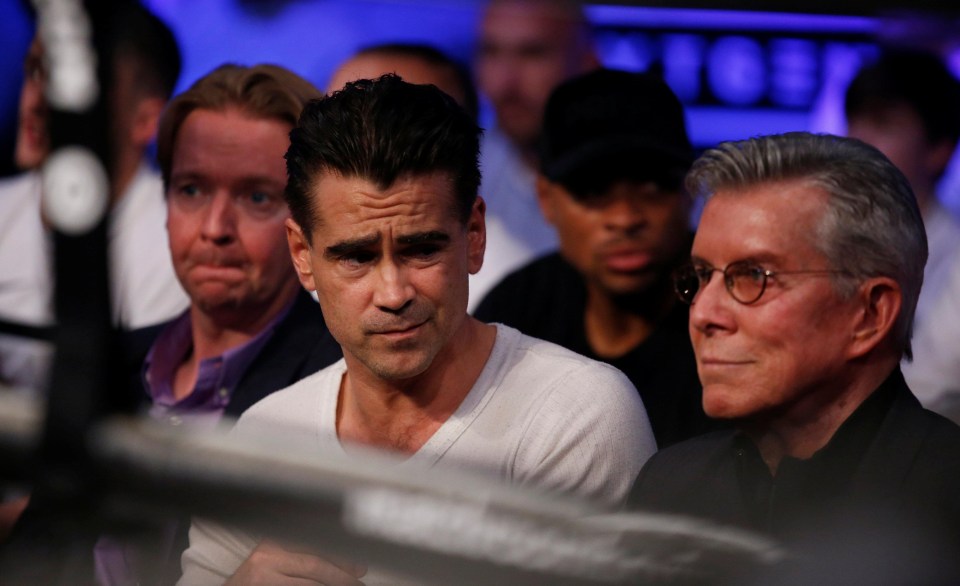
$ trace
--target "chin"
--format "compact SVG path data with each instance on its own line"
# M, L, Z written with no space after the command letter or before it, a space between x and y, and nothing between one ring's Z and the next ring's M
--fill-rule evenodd
M744 416L744 406L739 404L736 400L738 390L725 385L712 384L708 384L703 386L703 394L702 403L705 414L712 419L738 419Z
M399 381L408 380L420 375L427 370L432 362L432 359L424 356L393 356L391 361L390 358L370 361L366 363L367 368L379 378L386 381Z
M412 379L422 374L428 369L426 367L418 368L410 368L396 367L381 365L372 365L371 369L378 378L384 381L398 382Z

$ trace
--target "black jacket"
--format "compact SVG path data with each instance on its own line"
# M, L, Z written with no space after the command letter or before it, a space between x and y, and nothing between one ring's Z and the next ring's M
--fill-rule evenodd
M245 372L234 391L224 412L225 416L237 417L256 402L273 392L291 385L303 378L339 360L342 356L342 350L327 329L319 306L306 291L300 290L289 313L277 326L272 336ZM130 391L140 403L145 405L149 400L142 379L142 367L146 356L158 335L171 321L125 333L126 363Z
M798 556L795 560L805 560L787 574L777 574L773 583L853 583L864 584L933 583L960 583L960 523L960 426L921 407L897 369L840 427L827 445L807 460L784 459L772 477L751 441L734 430L718 432L683 442L654 455L643 468L627 502L630 508L687 515L758 531L779 540Z

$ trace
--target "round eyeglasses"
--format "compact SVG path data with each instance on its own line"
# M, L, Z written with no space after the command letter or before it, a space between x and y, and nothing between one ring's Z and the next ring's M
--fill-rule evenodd
M723 276L725 288L732 297L741 304L752 304L759 300L766 289L769 278L779 275L815 275L848 274L844 271L834 270L814 270L770 271L751 261L737 261L722 269L702 263L691 263L681 267L674 272L674 287L679 298L684 302L692 305L698 293L710 280L714 272L720 272Z

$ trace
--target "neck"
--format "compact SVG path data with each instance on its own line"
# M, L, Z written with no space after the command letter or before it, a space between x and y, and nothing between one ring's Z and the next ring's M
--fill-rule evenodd
M252 307L206 310L199 307L195 304L191 305L191 329L194 353L200 360L220 355L247 342L261 332L294 298L297 293L299 285L292 281L291 286L262 307Z
M519 141L514 137L506 134L501 127L499 131L503 139L510 144L524 166L534 172L539 171L538 142L539 138L535 138L531 141Z
M826 385L803 395L802 399L777 413L759 420L743 423L742 428L758 447L762 457L772 474L776 474L780 462L787 456L802 460L810 458L830 441L838 429L853 413L884 381L896 366L895 362L886 369L874 365L847 378L837 377L832 385Z
M643 293L631 296L613 297L595 286L587 284L587 300L584 318L585 333L589 346L597 356L605 358L619 358L647 339L673 308L676 302L674 294L658 285Z
M265 309L247 308L240 313L248 319L223 319L223 316L206 312L196 305L190 305L192 350L186 361L178 366L174 375L173 388L173 395L178 401L189 395L196 385L196 379L201 361L221 355L230 350L241 346L256 337L279 312L286 307L296 293L296 289L292 289L290 294L278 295L272 304ZM255 315L254 319L248 318Z
M519 150L523 164L529 169L534 172L539 171L539 159L536 147L520 147Z
M349 353L345 353L347 372L341 385L337 417L337 432L341 440L382 448L407 454L414 454L457 409L474 386L489 358L496 336L496 329L467 316L461 326L424 372L410 379L398 380L385 380L373 373Z

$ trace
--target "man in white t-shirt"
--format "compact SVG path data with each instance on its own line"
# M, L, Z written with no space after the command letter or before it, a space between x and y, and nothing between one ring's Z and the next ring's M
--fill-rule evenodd
M590 498L613 507L622 501L643 461L656 449L644 408L630 382L617 370L506 327L485 324L467 315L468 276L481 268L485 245L484 201L476 195L480 178L477 163L479 130L472 118L435 87L409 84L394 76L359 81L305 108L287 151L289 219L286 226L291 255L303 286L316 292L329 330L342 347L345 359L251 407L238 422L235 434L271 433L286 442L315 437L349 453L351 445L380 448L407 458L401 465L468 469L486 472L507 482ZM199 520L191 530L191 545L183 557L183 584L274 584L295 578L301 583L355 583L364 573L350 564L335 565L314 554L287 551L271 541Z

